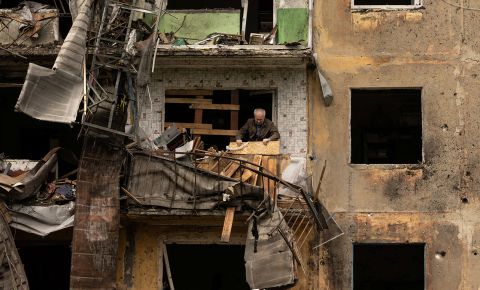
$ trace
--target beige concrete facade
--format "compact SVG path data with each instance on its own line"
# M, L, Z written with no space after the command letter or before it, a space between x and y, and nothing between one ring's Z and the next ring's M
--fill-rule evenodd
M425 243L425 273L426 289L476 289L480 287L478 254L479 240L478 192L479 120L476 113L479 105L477 76L479 67L478 34L478 11L469 9L474 3L467 1L438 1L426 0L420 9L386 11L382 10L352 11L350 0L331 1L317 0L315 4L313 19L314 51L318 54L321 69L330 83L335 97L331 106L327 107L322 103L318 81L313 72L309 78L309 134L310 154L317 157L322 165L325 159L328 164L319 197L336 217L346 234L322 248L320 255L319 289L352 289L352 243ZM351 88L422 88L423 163L412 165L350 165L350 92ZM313 162L311 167L314 173L320 170ZM443 257L435 254L445 252Z

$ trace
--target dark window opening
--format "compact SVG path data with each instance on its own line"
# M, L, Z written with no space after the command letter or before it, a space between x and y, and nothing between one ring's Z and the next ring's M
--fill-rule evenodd
M382 290L386 289L393 290L423 290L425 286L424 252L425 244L354 244L353 263L353 290Z
M413 5L415 4L415 0L354 0L354 5Z
M15 240L21 260L24 266L29 285L31 290L55 289L62 290L68 290L69 288L71 261L71 246L70 248L73 230L70 228L52 233L45 237L41 237L21 231L15 231Z
M421 106L421 89L395 89L367 90L353 89L351 93L351 163L356 164L414 164L422 162L422 129Z
M195 1L189 0L169 0L167 5L167 9L176 10L180 10L211 9L242 9L241 0L193 0Z
M251 33L268 33L272 31L273 27L273 0L250 0L248 4L248 8L246 28L246 36L248 40Z
M20 93L20 88L3 88L0 100L0 131L3 135L0 139L0 153L3 152L8 159L23 159L38 160L44 157L51 148L60 147L70 150L78 157L81 149L82 141L78 139L79 127L76 126L72 128L68 125L42 121L34 119L22 113L14 112L14 108ZM68 156L61 155L59 159L59 173L62 174L70 171L78 167L74 160Z
M246 290L250 289L245 278L244 251L244 246L206 245L184 245L172 244L167 246L168 255L174 287L179 290L189 290L193 289L200 290Z
M235 135L237 131L249 118L253 118L253 112L255 108L262 108L266 110L266 118L272 119L272 103L273 95L272 91L226 90L216 90L206 95L200 96L193 95L196 91L190 92L186 95L176 93L172 95L167 89L166 93L165 116L165 126L167 127L176 122L178 128L185 128L191 135L196 136L200 135L206 149L213 146L218 150L224 150L228 143L235 140ZM230 105L239 105L240 109L236 110L206 109L198 110L191 107L199 103L217 105L223 104ZM198 95L203 94L199 90Z

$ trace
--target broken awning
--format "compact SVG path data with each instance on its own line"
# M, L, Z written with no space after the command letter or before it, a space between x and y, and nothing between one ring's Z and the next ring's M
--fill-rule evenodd
M65 228L73 226L75 203L74 201L61 205L37 206L27 206L19 204L15 204L8 210L12 219L10 226L17 229L40 236L45 236L53 232L61 230Z
M227 203L231 206L250 204L255 207L264 197L264 193L262 188L246 183L241 183L237 180L197 168L187 163L183 163L177 160L164 157L155 156L140 152L131 152L131 157L130 170L128 180L128 189L142 204L159 206L168 208L183 209L187 209L210 210Z

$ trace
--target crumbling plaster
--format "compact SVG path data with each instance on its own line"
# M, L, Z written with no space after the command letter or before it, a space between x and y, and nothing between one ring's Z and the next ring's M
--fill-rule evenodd
M479 65L478 40L479 11L460 9L435 0L424 1L423 9L391 11L350 11L350 0L333 1L317 0L315 4L313 28L314 38L314 50L318 55L321 68L331 85L335 98L330 108L322 104L319 83L314 71L309 72L309 153L321 162L311 162L314 176L322 169L317 164L328 162L319 197L337 218L346 234L322 249L320 289L352 289L352 242L426 242L426 289L478 289L480 282L477 272L480 266L477 250L479 226L478 212L480 183L479 152L478 144L480 140L478 110L480 104L478 78ZM382 165L350 165L350 88L388 88L414 87L422 89L423 164L394 166ZM446 251L446 256L440 260L435 258L435 251ZM466 6L474 4L461 0L451 2Z

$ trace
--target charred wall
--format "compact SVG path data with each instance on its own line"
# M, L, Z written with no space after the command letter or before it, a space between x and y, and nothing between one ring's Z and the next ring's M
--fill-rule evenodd
M480 281L473 271L479 267L477 250L478 244L479 219L476 213L479 205L478 189L480 172L478 166L479 117L476 112L479 105L478 92L478 73L480 56L478 52L478 11L459 8L440 1L424 1L422 9L384 11L380 10L351 11L350 0L334 1L315 1L313 28L314 50L318 55L321 69L330 83L335 97L331 106L327 107L322 103L320 86L314 71L309 72L309 134L310 154L319 161L311 162L314 175L322 169L315 164L322 164L326 160L328 165L323 180L320 198L331 212L335 212L346 234L322 250L320 278L320 289L348 289L352 287L352 242L392 243L426 242L426 289L477 289ZM408 165L376 165L350 164L350 130L351 88L421 88L423 163ZM437 251L445 251L446 255L438 260ZM457 1L466 7L473 4Z

